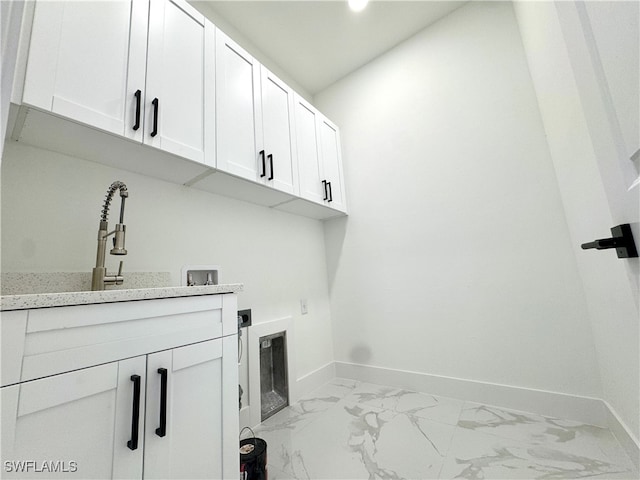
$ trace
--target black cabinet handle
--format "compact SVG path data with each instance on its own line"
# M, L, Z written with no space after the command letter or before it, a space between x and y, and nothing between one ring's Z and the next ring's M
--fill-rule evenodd
M266 169L265 156L265 152L266 151L262 150L258 153L261 157L262 172L260 176L261 177L265 177L266 175Z
M333 201L332 195L332 191L331 182L327 182L329 193L328 203Z
M328 198L327 185L328 182L326 180L322 180L324 191L324 195L325 193L323 200L325 200L325 202Z
M150 135L153 137L157 136L158 131L157 127L158 123L159 103L158 97L153 99L152 104L154 108L154 112L153 129Z
M130 378L133 383L133 407L131 431L131 439L127 443L127 447L132 450L136 450L138 447L139 426L140 404L140 397L141 379L139 375L132 375Z
M136 103L135 123L133 127L134 131L138 130L140 126L141 101L141 90L138 89L135 93Z
M161 437L164 437L166 434L166 425L167 403L167 368L160 368L156 371L161 375L161 387L160 410L160 427L156 429L156 434Z
M273 159L273 155L269 153L268 157L270 164L270 171L271 169L270 178L269 176L268 180L273 180L274 178L274 174Z

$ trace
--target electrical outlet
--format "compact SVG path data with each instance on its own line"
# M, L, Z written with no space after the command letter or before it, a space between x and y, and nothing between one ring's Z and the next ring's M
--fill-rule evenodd
M239 310L237 313L239 318L238 319L238 329L248 327L252 325L251 313L251 309L248 309L244 310Z
M306 315L308 312L308 303L307 299L301 299L300 302L301 309L301 313L302 315Z

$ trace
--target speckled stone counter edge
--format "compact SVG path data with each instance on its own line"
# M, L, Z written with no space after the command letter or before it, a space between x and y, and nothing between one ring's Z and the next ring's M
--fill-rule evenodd
M231 293L237 293L243 291L243 284L237 283L235 284L224 284L208 286L147 288L134 289L75 292L17 295L9 295L0 297L0 310L5 311L92 304L108 303L141 300L182 297Z
M6 296L11 295L20 295L91 291L92 272L29 272L25 273L3 272L0 276L0 295ZM140 289L167 287L172 286L171 274L167 272L126 272L124 285L110 285L108 290Z

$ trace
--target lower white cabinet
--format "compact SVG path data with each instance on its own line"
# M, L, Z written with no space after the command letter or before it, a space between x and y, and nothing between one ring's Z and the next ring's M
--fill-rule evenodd
M225 369L237 369L237 357L223 356L224 342L232 342L234 346L238 341L235 337L220 339L149 355L147 363L147 395L145 422L144 479L224 478L223 461L224 430L223 425L223 381L225 377ZM228 387L237 389L237 383Z
M63 478L74 476L81 478L142 478L144 439L140 437L135 449L131 450L126 445L131 439L134 397L131 376L137 374L141 377L139 401L144 408L145 357L137 357L2 388L2 442L3 478ZM142 431L143 419L138 417L137 428Z
M58 357L71 357L86 344L109 345L105 351L90 345L93 355L82 355L83 362L98 362L97 358L122 357L116 360L32 379L45 370L21 368L19 383L2 386L2 478L116 478L155 479L238 478L237 337L235 323L237 304L234 294L212 296L44 309L29 311L25 329L3 326L2 349L12 349L11 344L24 344L24 349L16 349L23 358L22 366L44 359L47 365L64 365ZM3 323L25 323L22 315L3 315ZM149 353L129 356L135 349ZM66 365L80 364L77 359Z

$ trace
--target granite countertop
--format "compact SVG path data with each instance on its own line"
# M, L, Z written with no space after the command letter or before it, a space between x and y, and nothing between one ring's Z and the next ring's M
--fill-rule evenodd
M206 286L145 288L97 291L64 292L60 293L43 293L19 295L4 295L0 297L0 310L4 311L66 306L95 304L155 299L231 293L237 293L243 291L243 284L237 283L233 284L223 284Z

